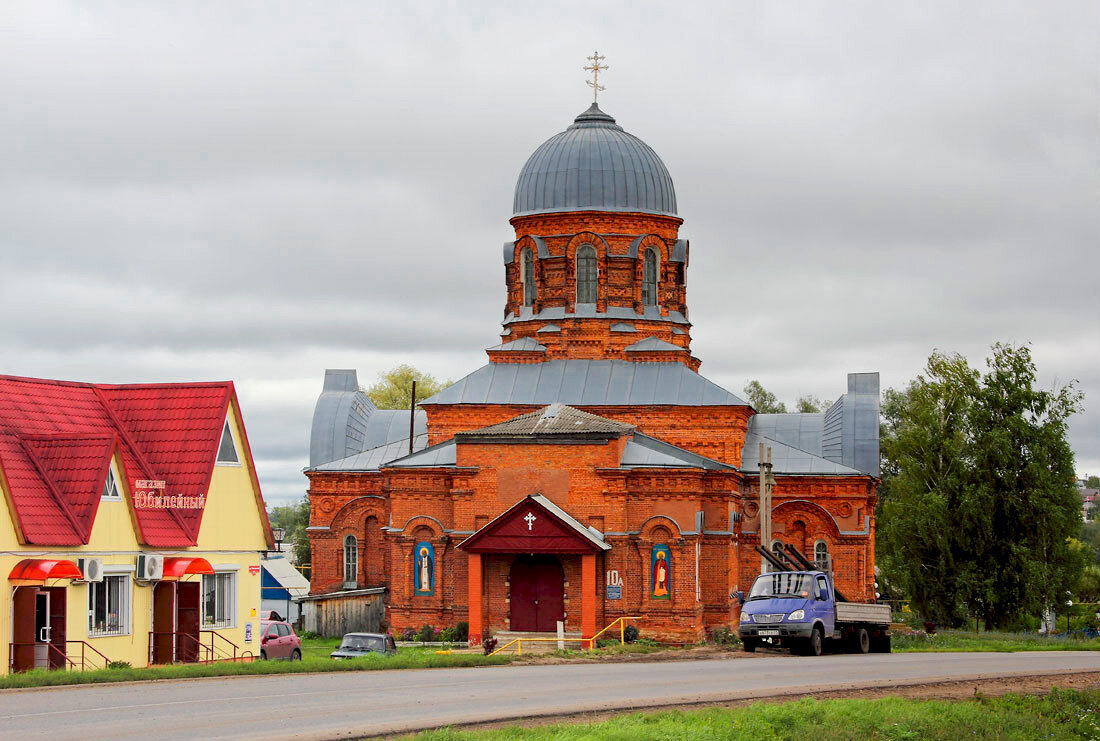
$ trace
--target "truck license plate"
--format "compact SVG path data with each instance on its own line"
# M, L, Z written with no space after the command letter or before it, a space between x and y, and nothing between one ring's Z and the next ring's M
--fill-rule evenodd
M758 635L763 636L779 636L781 631L775 630L763 629L758 631Z

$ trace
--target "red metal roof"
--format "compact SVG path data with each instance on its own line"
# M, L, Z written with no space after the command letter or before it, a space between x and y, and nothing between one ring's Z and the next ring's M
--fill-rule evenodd
M72 579L83 579L83 573L73 561L65 560L24 559L15 565L9 575L9 581L28 582L43 582L49 579L65 578Z
M49 545L80 545L88 541L112 454L119 451L126 480L151 479L164 481L169 495L206 496L227 410L236 399L232 382L137 385L102 385L0 376L0 469L10 491L17 526L27 543ZM195 546L203 509L135 509L139 541L154 548ZM259 494L246 437L239 451L251 470Z

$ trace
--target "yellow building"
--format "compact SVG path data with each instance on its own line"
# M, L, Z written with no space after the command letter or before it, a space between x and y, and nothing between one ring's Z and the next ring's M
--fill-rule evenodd
M0 633L9 643L4 672L44 667L76 669L101 667L108 661L127 662L134 667L157 663L216 660L259 654L260 561L273 542L235 390L230 382L110 386L0 376L0 490L4 511L0 518L0 588L5 603L0 611Z

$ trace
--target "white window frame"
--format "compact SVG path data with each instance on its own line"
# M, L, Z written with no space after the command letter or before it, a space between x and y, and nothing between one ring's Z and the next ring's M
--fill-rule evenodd
M105 480L103 492L101 492L101 501L122 501L122 493L118 478L115 473L113 459L108 468L107 476ZM114 492L113 496L106 493L112 488Z
M215 574L202 574L200 586L200 630L214 630L232 628L236 627L237 621L238 586L237 569L220 569L215 566ZM207 601L206 597L208 579L215 579L215 603L217 603L218 588L216 581L223 578L227 579L229 584L226 609L222 620L207 621ZM215 604L215 612L217 612L217 604Z
M86 635L90 638L132 635L132 581L130 573L125 570L121 571L117 570L109 571L105 570L103 582L88 582L87 587L87 609L88 619ZM108 627L100 629L94 627L94 617L93 595L100 590L107 590L106 595L105 608L108 615L111 607L109 603L110 593L108 586L109 581L117 581L120 585L118 596L118 626L115 630Z
M358 540L356 536L352 534L347 534L343 540L342 562L343 568L343 584L345 589L354 588L358 586L359 557ZM349 544L354 550L354 563L351 563L348 558L348 552ZM352 570L352 578L348 579L349 565Z
M241 467L242 463L241 447L236 437L233 426L230 422L230 416L228 413L223 422L222 429L219 438L215 464L216 466ZM221 445L225 435L227 429L232 443L237 460L235 461L224 461L220 460Z
M828 542L822 539L817 539L814 543L813 560L815 567L820 570L824 570L828 567L829 546ZM818 555L818 547L823 545L825 549L825 560L819 560Z

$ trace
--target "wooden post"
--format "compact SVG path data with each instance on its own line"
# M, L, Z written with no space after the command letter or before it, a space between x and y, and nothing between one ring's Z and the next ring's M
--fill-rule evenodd
M468 559L467 565L468 571L468 608L469 642L470 647L481 645L484 631L482 596L482 558L480 553L467 553Z
M596 634L596 554L584 554L582 558L581 603L581 626L583 639L590 639Z

